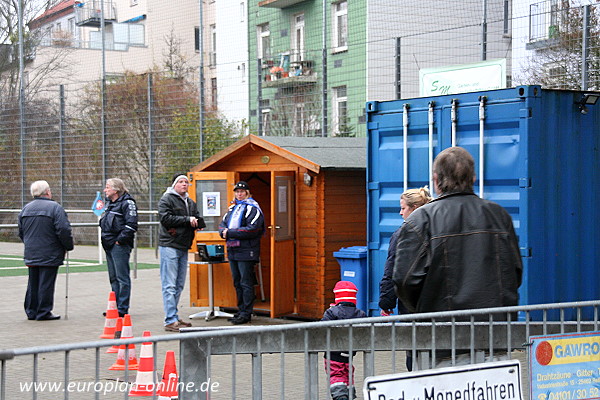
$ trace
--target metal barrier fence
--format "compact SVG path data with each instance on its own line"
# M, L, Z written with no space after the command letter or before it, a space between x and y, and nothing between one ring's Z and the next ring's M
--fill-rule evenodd
M23 383L9 381L7 377L22 375L30 373L31 383L47 383L53 380L59 390L49 394L56 398L59 391L66 400L82 393L64 389L82 384L88 389L81 398L115 398L128 398L128 379L132 377L133 371L126 372L122 381L108 381L100 375L100 354L102 348L118 344L153 342L154 371L160 342L179 341L180 357L180 399L212 398L293 399L304 398L308 400L328 398L328 380L319 354L334 351L363 352L363 362L355 361L355 385L360 399L363 379L372 376L406 371L404 364L406 352L422 362L422 366L439 365L438 351L448 350L447 364L454 365L460 353L467 353L471 364L482 354L491 357L503 356L519 360L525 373L528 369L527 351L531 335L596 331L598 327L598 309L600 301L579 302L417 314L338 321L313 322L257 327L206 329L188 328L174 335L25 348L1 351L0 400L24 397ZM32 399L37 399L48 388L31 386ZM523 378L523 392L528 400L528 379ZM34 356L30 367L25 361L25 356ZM123 387L118 390L112 390L120 383ZM93 377L84 382L90 372ZM41 371L42 359L46 368Z

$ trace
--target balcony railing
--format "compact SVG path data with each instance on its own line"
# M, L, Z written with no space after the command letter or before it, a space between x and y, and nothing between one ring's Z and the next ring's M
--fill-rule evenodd
M82 3L76 3L74 7L75 11L75 21L78 26L83 26L100 27L102 16L102 9L104 9L104 20L106 25L117 21L116 8L111 0L92 0Z
M285 62L276 63L272 60L264 60L262 66L263 88L273 88L286 87L299 84L309 84L317 82L317 75L314 69L314 62L309 60Z
M258 2L259 7L278 8L280 9L292 6L293 5L294 5L302 2L306 0L263 0Z
M539 42L546 43L551 42L556 40L561 29L563 14L560 2L556 0L547 1L536 3L530 5L529 22L529 44L531 44L535 47L540 47L532 44Z

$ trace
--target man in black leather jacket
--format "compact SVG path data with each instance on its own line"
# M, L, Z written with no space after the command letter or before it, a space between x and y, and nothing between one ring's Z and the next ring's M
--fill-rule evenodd
M118 312L121 317L129 313L131 286L129 258L134 244L134 237L138 227L138 216L136 202L128 192L124 182L118 178L107 179L104 191L107 199L107 205L105 211L100 220L102 246L106 254L109 279L111 289L115 294Z
M433 181L438 198L414 211L403 224L397 244L393 278L397 294L408 310L415 312L430 312L518 305L519 299L518 291L522 276L522 265L517 238L510 215L498 204L480 198L473 193L475 177L473 157L461 147L453 147L444 150L436 157L433 167Z

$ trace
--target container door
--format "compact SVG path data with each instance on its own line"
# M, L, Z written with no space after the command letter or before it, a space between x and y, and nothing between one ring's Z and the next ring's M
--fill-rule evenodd
M271 242L271 273L270 280L271 314L272 318L292 313L294 308L295 247L295 197L294 172L272 171L272 175L271 204L271 222L267 227Z

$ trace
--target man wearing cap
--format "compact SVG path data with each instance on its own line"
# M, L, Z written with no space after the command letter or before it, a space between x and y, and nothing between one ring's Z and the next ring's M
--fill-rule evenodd
M160 263L160 271L165 317L164 323L166 331L178 332L181 327L190 327L191 323L182 321L177 314L177 308L180 296L185 284L188 262L188 251L193 241L195 230L204 228L206 226L204 221L200 216L195 202L190 199L188 193L189 181L186 175L176 174L173 179L171 187L167 188L158 205L158 211L160 220L159 241Z
M219 233L222 238L226 239L227 251L234 285L237 297L238 313L229 321L234 325L250 323L255 295L254 290L255 277L254 272L254 265L259 261L260 251L260 240L264 230L264 217L259 205L250 195L250 189L247 183L240 180L234 187L235 200L224 216L219 226Z

